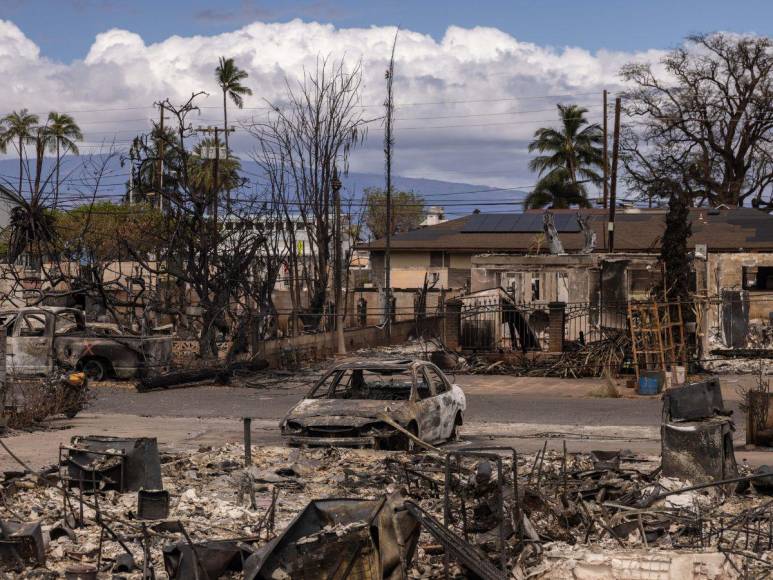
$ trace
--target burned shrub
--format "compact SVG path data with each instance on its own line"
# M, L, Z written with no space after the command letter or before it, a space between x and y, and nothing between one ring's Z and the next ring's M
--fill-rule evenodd
M4 408L8 427L16 429L28 428L52 416L65 415L70 419L87 406L93 396L87 386L87 381L83 373L68 373L64 375L54 373L42 379L13 381L3 394Z

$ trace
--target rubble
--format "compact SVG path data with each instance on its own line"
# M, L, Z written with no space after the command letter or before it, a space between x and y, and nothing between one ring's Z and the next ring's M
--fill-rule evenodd
M469 372L476 374L505 374L517 376L572 378L591 377L602 377L611 369L619 368L623 364L626 354L630 347L630 338L624 333L618 332L604 338L585 344L578 342L568 344L566 351L556 356L543 355L538 357L533 357L526 355L512 356L505 361L500 358L493 362L483 357L473 358L469 364Z
M773 355L773 322L757 325L751 325L746 346L732 348L727 346L722 335L717 330L709 333L707 349L708 355L704 357L700 364L709 372L716 373L734 373L741 374L757 372L761 361L770 359Z
M247 468L243 445L160 455L161 486L168 494L168 514L160 519L143 519L140 495L164 501L158 490L121 491L107 487L70 494L69 504L63 503L64 488L56 475L10 474L0 483L0 518L38 525L45 545L46 571L79 579L119 572L126 578L143 578L152 569L156 578L242 578L293 578L293 558L314 558L323 569L331 563L329 554L351 554L340 560L359 566L367 554L386 574L359 577L424 578L463 577L608 578L650 577L655 578L714 578L751 577L773 572L773 504L765 487L705 484L662 476L659 458L625 452L581 454L547 449L547 444L537 454L517 454L511 449L468 449L414 453L333 448L303 449L253 447ZM347 504L341 515L308 524L309 513ZM17 577L38 577L42 564L27 560ZM395 514L402 514L407 532L399 535L387 529ZM769 473L750 474L741 467L743 480L766 484ZM349 553L353 537L362 543L363 551ZM418 523L421 529L414 542L411 530Z

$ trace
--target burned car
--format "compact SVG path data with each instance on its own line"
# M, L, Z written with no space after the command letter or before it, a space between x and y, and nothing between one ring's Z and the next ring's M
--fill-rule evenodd
M364 447L380 449L410 449L413 442L409 437L384 421L384 416L429 444L454 439L462 422L467 403L462 388L454 384L433 364L425 361L400 360L392 361L351 362L339 365L328 372L314 385L309 394L292 408L280 424L282 434L291 446L331 446Z
M111 376L121 379L130 379L139 376L144 369L151 367L162 369L170 364L172 349L172 336L143 336L122 334L116 325L87 323L83 312L73 308L38 306L0 312L0 324L6 328L6 371L14 377L46 376L56 367L81 370L88 376L89 380L98 381Z

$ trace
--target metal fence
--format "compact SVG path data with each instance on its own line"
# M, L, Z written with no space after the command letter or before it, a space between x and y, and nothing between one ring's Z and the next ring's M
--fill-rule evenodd
M694 301L682 304L683 320L687 333L706 332L708 350L773 350L773 292L757 293L739 290L724 290L718 295L707 297L696 297ZM551 317L549 304L545 302L515 303L503 297L462 298L460 329L460 346L465 349L486 352L548 350L550 341ZM623 333L629 334L628 303L573 302L565 304L563 325L564 343L582 345L591 343Z
M549 349L551 326L549 303L515 303L496 298L463 299L460 324L460 346L465 349L480 351L532 351ZM627 304L616 304L569 303L565 305L563 325L564 341L584 344L602 339L611 332L618 332L627 330Z

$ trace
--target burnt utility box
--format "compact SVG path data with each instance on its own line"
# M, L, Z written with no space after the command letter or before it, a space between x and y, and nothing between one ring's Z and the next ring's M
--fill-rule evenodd
M169 492L165 490L148 490L142 489L138 491L138 498L137 519L144 520L162 520L168 518L170 499Z
M60 460L70 487L82 487L87 490L95 486L99 489L111 489L122 492L144 489L160 490L163 488L159 455L156 438L127 438L103 436L77 436L72 438L70 447L62 447L62 456Z
M2 532L0 539L0 569L22 569L26 566L33 565L44 565L46 558L45 548L40 522L23 523L9 520L0 520L0 528Z
M690 481L693 485L733 478L738 475L733 448L733 437L734 427L732 421L725 417L716 417L703 421L685 422L665 424L662 428L662 474L667 477L673 477Z
M714 377L709 380L687 384L681 387L669 389L664 395L664 404L667 405L668 421L674 422L683 421L691 421L709 418L719 415L724 415L728 414L724 409L720 383L718 377Z
M715 377L710 379L667 390L663 398L663 414L661 427L662 471L663 476L688 480L694 484L708 483L738 476L733 446L734 425L724 408L719 380Z

